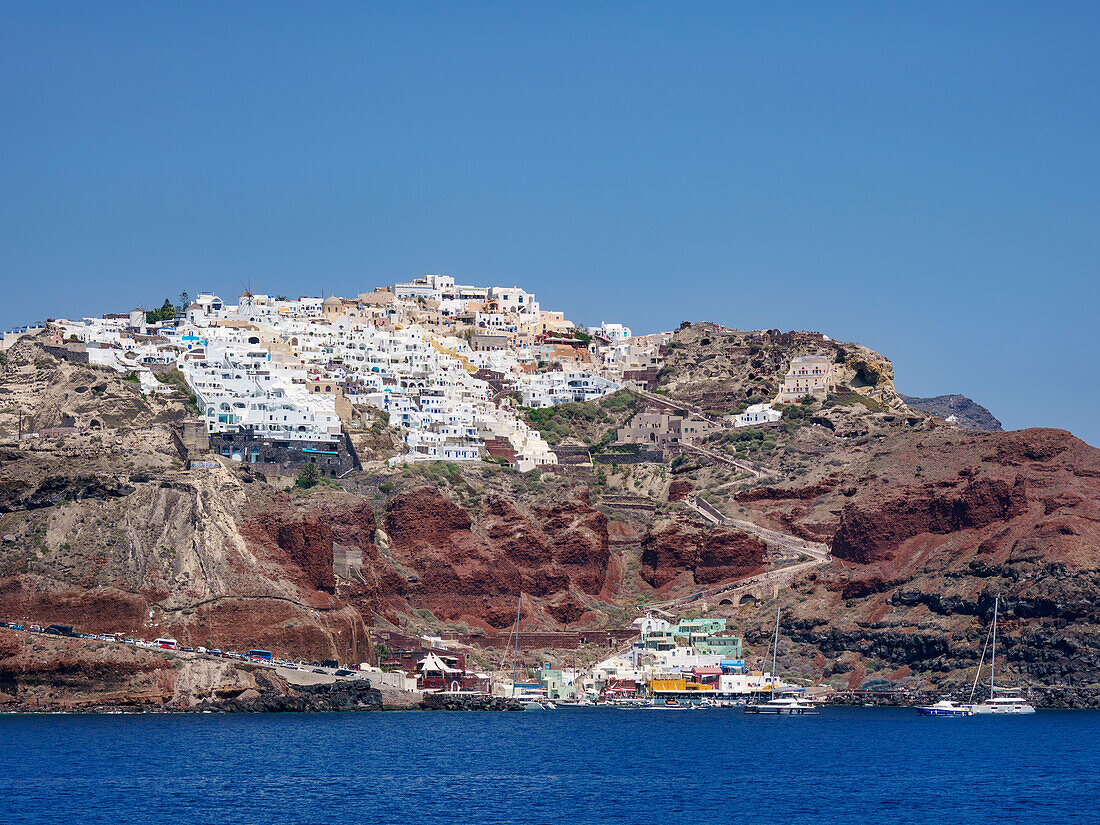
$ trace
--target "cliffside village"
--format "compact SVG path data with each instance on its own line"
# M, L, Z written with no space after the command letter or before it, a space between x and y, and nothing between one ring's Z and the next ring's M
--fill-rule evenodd
M523 471L559 463L568 450L554 449L517 414L516 406L539 408L598 399L622 388L653 389L671 332L637 336L619 322L580 329L561 312L542 309L535 295L517 287L466 286L445 275L430 275L350 297L284 299L244 292L233 305L204 292L168 320L152 320L144 309L77 320L63 319L2 334L0 349L45 328L66 357L108 367L136 377L145 393L173 391L159 376L178 368L205 421L205 431L191 432L189 443L233 460L292 468L314 461L325 475L340 476L359 465L345 431L350 424L366 424L381 412L401 433L408 450L389 463L436 461L467 462L496 457ZM700 441L717 425L706 417L659 407L637 413L619 432L619 442L661 448ZM823 398L831 382L831 361L819 355L795 358L775 400L783 404L808 394ZM782 417L770 404L755 404L733 419L736 426L767 425Z
M153 320L145 309L78 320L61 319L4 333L0 347L6 349L23 336L47 333L49 350L74 361L112 368L138 381L144 393L166 393L178 388L166 378L177 369L195 400L202 422L185 434L198 454L209 450L225 459L291 470L314 462L326 476L341 477L359 466L347 429L383 420L398 428L409 451L389 459L391 465L415 462L505 460L523 472L568 461L569 445L553 448L520 415L518 409L597 400L624 387L641 393L646 403L618 432L618 442L657 450L700 441L717 427L769 425L782 417L771 403L756 404L727 421L664 406L653 392L671 332L637 336L619 322L580 329L561 312L542 309L535 295L517 287L467 287L444 275L431 275L350 297L284 299L244 292L233 304L204 292L167 320ZM536 701L646 696L659 701L690 701L703 694L721 702L772 689L772 676L746 671L739 637L727 634L724 620L681 620L677 624L647 615L627 637L604 640L618 652L587 671L540 669L536 682L499 686L487 674L468 671L461 644L382 633L389 653L383 668L348 666L357 678L363 669L380 684L404 690L520 691ZM774 403L793 402L808 394L822 399L832 387L832 362L821 355L794 358ZM296 669L286 650L271 665ZM239 655L199 649L199 655Z

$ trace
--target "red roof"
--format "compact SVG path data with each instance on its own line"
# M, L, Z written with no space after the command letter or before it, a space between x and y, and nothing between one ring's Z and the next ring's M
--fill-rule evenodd
M722 671L717 667L696 667L692 669L692 673L697 676L706 675L720 675Z

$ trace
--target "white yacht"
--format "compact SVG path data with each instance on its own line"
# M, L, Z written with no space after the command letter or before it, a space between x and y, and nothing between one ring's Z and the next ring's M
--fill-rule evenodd
M745 713L753 714L796 715L817 714L814 706L799 699L793 693L788 691L774 697L767 702L759 703L754 702L744 706ZM776 658L778 646L780 612L777 608L775 634L772 651L771 686L774 691L777 683L776 674Z
M999 689L1003 695L992 697L980 704L970 706L975 714L1022 714L1035 713L1035 708L1022 697L1011 693L1006 689Z
M989 698L980 704L973 704L973 700L984 661L984 648L972 689L969 707L974 714L1029 714L1035 712L1035 708L1020 696L1016 695L1017 690L1009 688L999 688L995 687L996 642L997 624L999 608L999 595L995 599L995 607L992 625L990 630L991 646L991 667L990 690Z
M817 712L813 705L801 701L794 696L780 696L763 703L746 705L744 711L749 714L800 715L816 714Z

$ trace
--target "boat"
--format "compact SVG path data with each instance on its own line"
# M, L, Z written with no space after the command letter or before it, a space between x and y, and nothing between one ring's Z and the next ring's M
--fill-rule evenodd
M746 705L744 711L749 714L794 715L810 715L818 713L815 707L809 703L803 702L793 695L787 695L774 698L764 703Z
M557 708L562 709L585 708L593 708L597 706L596 703L586 698L580 699L563 699L559 700L555 703Z
M651 704L648 699L640 697L622 697L609 700L609 704L620 709L628 709L643 708Z
M748 714L793 715L805 715L818 713L813 705L799 699L792 691L788 691L765 702L753 702L744 706L744 712ZM772 691L776 687L776 660L780 620L780 611L777 607L777 613L773 649L771 676L770 680Z
M552 701L545 699L532 699L528 700L520 699L523 704L523 710L529 711L555 710L556 706Z
M998 689L1005 695L994 696L980 704L970 706L975 714L1028 714L1035 713L1036 709L1023 698L1010 692L1013 689Z
M971 693L969 706L974 714L982 715L991 714L1030 714L1035 712L1035 708L1022 697L1017 694L1019 690L1012 688L996 688L995 681L996 646L997 623L999 610L999 595L995 599L995 606L992 624L987 642L991 639L991 673L989 698L980 704L974 704L973 701L984 660L985 648L983 651ZM997 696L998 691L1002 694Z
M917 708L919 714L923 716L934 716L957 717L969 716L973 715L973 711L970 705L962 704L953 700L942 700L932 705Z

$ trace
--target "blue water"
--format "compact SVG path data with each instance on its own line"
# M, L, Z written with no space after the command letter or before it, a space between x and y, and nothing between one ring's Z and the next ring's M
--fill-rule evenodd
M1028 718L925 719L910 710L829 708L814 717L753 717L733 710L671 711L580 710L536 713L389 713L286 715L79 716L0 716L0 823L163 823L167 825L273 822L360 823L670 823L674 822L953 823L1100 823L1100 712L1042 711Z

